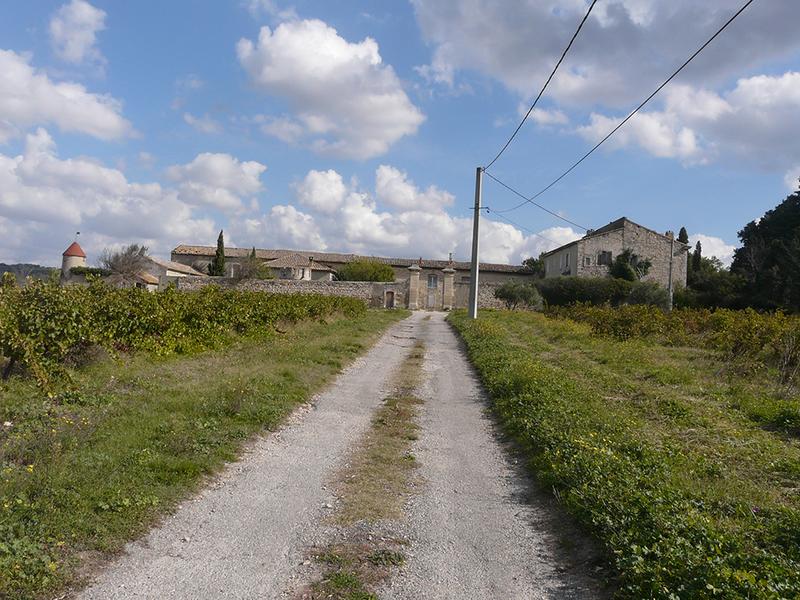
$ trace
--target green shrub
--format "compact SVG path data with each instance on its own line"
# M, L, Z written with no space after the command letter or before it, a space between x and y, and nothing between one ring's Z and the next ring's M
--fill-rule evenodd
M530 456L530 464L545 489L553 489L562 504L600 541L617 574L618 598L679 600L725 598L800 598L800 539L800 512L790 507L767 508L710 502L672 476L673 465L686 458L667 440L653 440L641 430L634 413L609 414L615 403L534 354L522 351L510 330L498 322L499 313L474 321L458 311L448 317L464 339L470 357L492 399L493 405L505 428ZM618 311L620 318L641 327L655 315L663 327L667 318L664 312L649 306L629 306L618 310L581 306L569 310L598 318Z
M89 345L99 344L113 350L142 350L161 355L192 352L216 346L233 333L245 334L272 331L277 323L319 319L338 313L355 316L367 310L363 301L351 298L305 294L275 295L239 290L222 290L213 285L196 292L180 292L172 288L154 293L135 288L118 289L97 281L88 287L70 286L64 287L32 280L26 287L0 286L0 356L29 370L43 389L52 392L57 386L56 381L68 377L63 363L69 355Z
M639 281L634 283L628 296L625 300L625 303L631 305L650 305L666 309L669 303L669 295L668 291L657 283L652 281Z
M105 277L110 275L111 271L107 269L103 268L95 267L80 266L76 267L72 267L70 270L70 274L78 276L87 276Z
M596 305L607 304L618 305L627 298L634 284L625 280L609 278L589 278L572 276L574 277L559 277L544 279L536 282L536 286L547 304L553 306L565 306L576 303L588 303Z
M393 268L389 265L376 260L358 260L346 264L339 268L337 275L337 279L343 281L361 281L384 282L391 282L395 281L395 276Z
M524 284L520 282L509 281L494 289L494 297L505 302L507 309L512 310L521 305L529 308L540 309L542 304L542 297L534 284Z

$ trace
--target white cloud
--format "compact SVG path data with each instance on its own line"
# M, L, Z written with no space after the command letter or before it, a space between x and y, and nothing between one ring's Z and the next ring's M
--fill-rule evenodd
M564 112L556 109L550 110L535 108L531 113L530 118L539 125L565 125L570 121Z
M29 128L36 125L53 124L63 131L84 133L104 140L118 139L134 134L131 124L121 114L121 103L110 96L90 93L82 85L66 82L55 83L45 74L38 71L29 64L29 58L11 51L0 50L0 144L19 135Z
M144 168L149 169L155 165L156 159L152 154L144 151L141 151L137 156L139 164Z
M720 0L716 2L635 0L600 2L582 30L564 63L548 89L548 96L562 102L587 106L627 106L638 97L643 97L696 48L739 7L737 0ZM423 71L428 77L446 85L454 85L461 72L474 72L498 80L524 98L532 97L542 85L587 8L586 0L506 0L502 2L491 0L411 0L425 40L434 47L431 63ZM800 19L800 5L794 0L772 0L768 10L753 6L705 51L682 76L682 81L709 86L723 82L737 73L779 58L788 57L800 47L793 25Z
M292 7L280 8L275 0L243 0L242 4L250 13L253 18L258 19L264 15L282 20L291 20L297 18L296 10Z
M781 75L769 76L764 75L740 79L732 90L720 94L679 84L665 93L663 110L639 113L618 132L610 143L618 147L636 144L656 156L678 158L686 162L705 162L719 158L734 158L757 164L766 169L789 169L800 152L800 122L796 117L800 109L800 72L788 72ZM618 123L618 119L592 113L589 124L577 129L578 133L593 142L598 141Z
M40 129L27 136L24 153L18 156L0 155L0 227L11 227L14 235L0 237L0 261L36 260L48 264L57 264L61 253L76 230L84 232L81 241L87 251L96 254L102 247L111 243L139 242L148 245L156 252L165 253L177 240L214 239L214 221L195 214L190 206L180 200L176 191L162 188L158 183L130 183L123 173L86 158L59 159L53 140L45 130Z
M320 251L326 250L327 246L320 233L319 229L312 216L302 212L290 205L276 205L271 208L270 212L259 218L253 218L232 222L230 226L231 233L241 244L248 245Z
M689 241L692 248L699 240L702 248L702 255L705 257L716 257L726 266L730 266L736 246L727 243L719 237L710 236L702 234L696 234L689 237Z
M297 200L303 205L325 214L331 214L340 209L344 202L348 191L340 174L333 169L325 171L310 170L303 181L294 185Z
M383 63L376 41L368 37L357 43L350 43L339 35L336 30L319 20L282 22L274 31L262 26L257 42L242 38L237 45L238 58L254 83L265 92L284 98L295 113L291 123L301 126L312 148L319 152L346 158L366 159L383 154L403 136L414 134L424 119L420 110L411 103L392 67ZM297 127L292 128L292 137L296 137Z
M790 192L795 192L800 190L800 165L791 169L785 174L784 181L786 185Z
M63 61L74 64L79 64L87 62L104 63L105 59L96 47L96 38L97 32L104 30L106 14L103 10L96 8L84 0L71 0L68 4L62 5L53 16L49 24L49 32L52 45L57 56Z
M244 209L243 200L252 199L263 189L260 178L267 166L254 161L241 161L228 154L203 153L196 156L193 161L184 165L175 165L168 168L166 172L168 178L177 183L179 187L179 198L188 205L214 207L224 211L240 211Z
M376 196L378 200L391 207L407 210L435 210L453 204L454 198L450 193L443 191L432 185L422 192L409 180L407 174L393 167L381 164L376 171Z
M278 205L261 218L236 221L234 232L238 239L249 245L284 246L300 250L317 249L373 255L437 258L447 258L451 251L457 259L467 259L470 255L472 218L452 216L445 209L452 201L452 195L433 186L422 190L400 170L383 164L376 171L376 187L374 192L360 190L354 179L349 185L337 171L310 171L302 181L295 185L296 199L303 207L302 211L290 205ZM484 218L481 233L481 261L519 263L524 259L581 236L568 228L552 227L541 234L547 238L524 234L514 226ZM386 206L393 210L381 210L379 204Z
M305 129L302 124L288 117L281 117L277 118L260 116L257 120L262 123L261 128L262 132L287 143L293 145L299 142L305 135Z
M666 113L640 113L620 129L607 144L607 148L620 147L637 144L654 156L666 158L679 158L689 163L698 161L701 151L694 131L678 124L678 119ZM578 128L577 132L592 143L597 143L607 135L623 119L606 117L592 112L589 124Z
M194 129L202 133L209 134L217 134L222 132L222 125L207 114L197 118L188 112L183 114L184 121Z

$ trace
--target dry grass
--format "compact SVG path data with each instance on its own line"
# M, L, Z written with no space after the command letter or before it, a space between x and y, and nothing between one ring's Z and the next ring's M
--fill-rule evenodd
M413 441L417 439L418 425L414 422L417 409L422 402L414 393L419 384L425 348L418 342L394 377L394 391L375 414L370 430L355 451L348 466L339 474L338 491L341 501L341 506L336 515L337 522L345 525L359 521L375 522L384 519L396 519L401 516L405 499L413 488L413 473L417 466L415 458L411 452Z
M405 502L414 489L417 464L412 452L412 446L417 437L418 426L415 420L421 400L415 394L421 382L421 371L425 355L424 346L419 341L393 377L394 390L375 414L370 429L353 453L349 464L338 474L336 487L340 502L332 518L341 528L339 541L314 552L312 557L322 568L322 577L300 592L299 598L313 600L327 598L346 600L368 600L376 597L373 592L391 573L392 568L404 563L403 541L381 533L380 522L401 519ZM358 524L370 523L372 533L366 534Z

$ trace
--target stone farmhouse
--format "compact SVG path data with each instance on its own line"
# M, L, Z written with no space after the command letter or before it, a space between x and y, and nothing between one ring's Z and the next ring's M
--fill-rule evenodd
M292 290L325 293L334 293L337 288L348 289L348 295L363 287L372 306L394 307L399 306L415 309L445 310L457 307L467 307L470 277L470 263L450 260L444 260L374 257L351 254L275 249L256 249L256 257L272 269L278 281L252 282L245 284L271 291L283 291L290 281L295 283ZM530 281L533 275L522 266L487 263L481 263L479 298L480 306L498 306L499 302L493 297L494 288L507 281ZM395 273L395 283L338 282L333 280L338 269L348 263L359 260L375 260L391 266ZM205 272L217 249L212 246L179 245L172 251L171 258L173 262L185 264L200 272ZM245 248L225 248L227 276L235 279L241 261L249 256L252 250ZM193 282L184 282L179 287L193 286Z
M555 249L542 255L545 267L545 277L569 276L590 277L606 277L614 258L626 249L630 249L634 255L642 259L650 259L652 265L644 280L655 281L665 288L669 287L670 272L674 284L686 285L688 246L674 239L673 233L669 231L663 234L644 227L622 217L596 230L589 230L584 237Z

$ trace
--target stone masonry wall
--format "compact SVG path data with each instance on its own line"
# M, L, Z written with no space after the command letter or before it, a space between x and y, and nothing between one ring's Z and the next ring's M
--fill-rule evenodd
M334 281L292 280L240 280L228 278L194 277L177 280L178 289L184 291L196 291L208 285L215 285L243 290L280 294L303 293L350 297L361 299L370 306L379 307L384 306L385 296L385 291L393 291L395 295L395 307L405 307L405 282L383 283Z
M495 308L500 309L505 308L505 304L500 300L494 297L494 290L501 285L500 283L479 283L478 290L478 304L479 308ZM455 282L455 308L467 308L469 301L469 283L465 282Z

